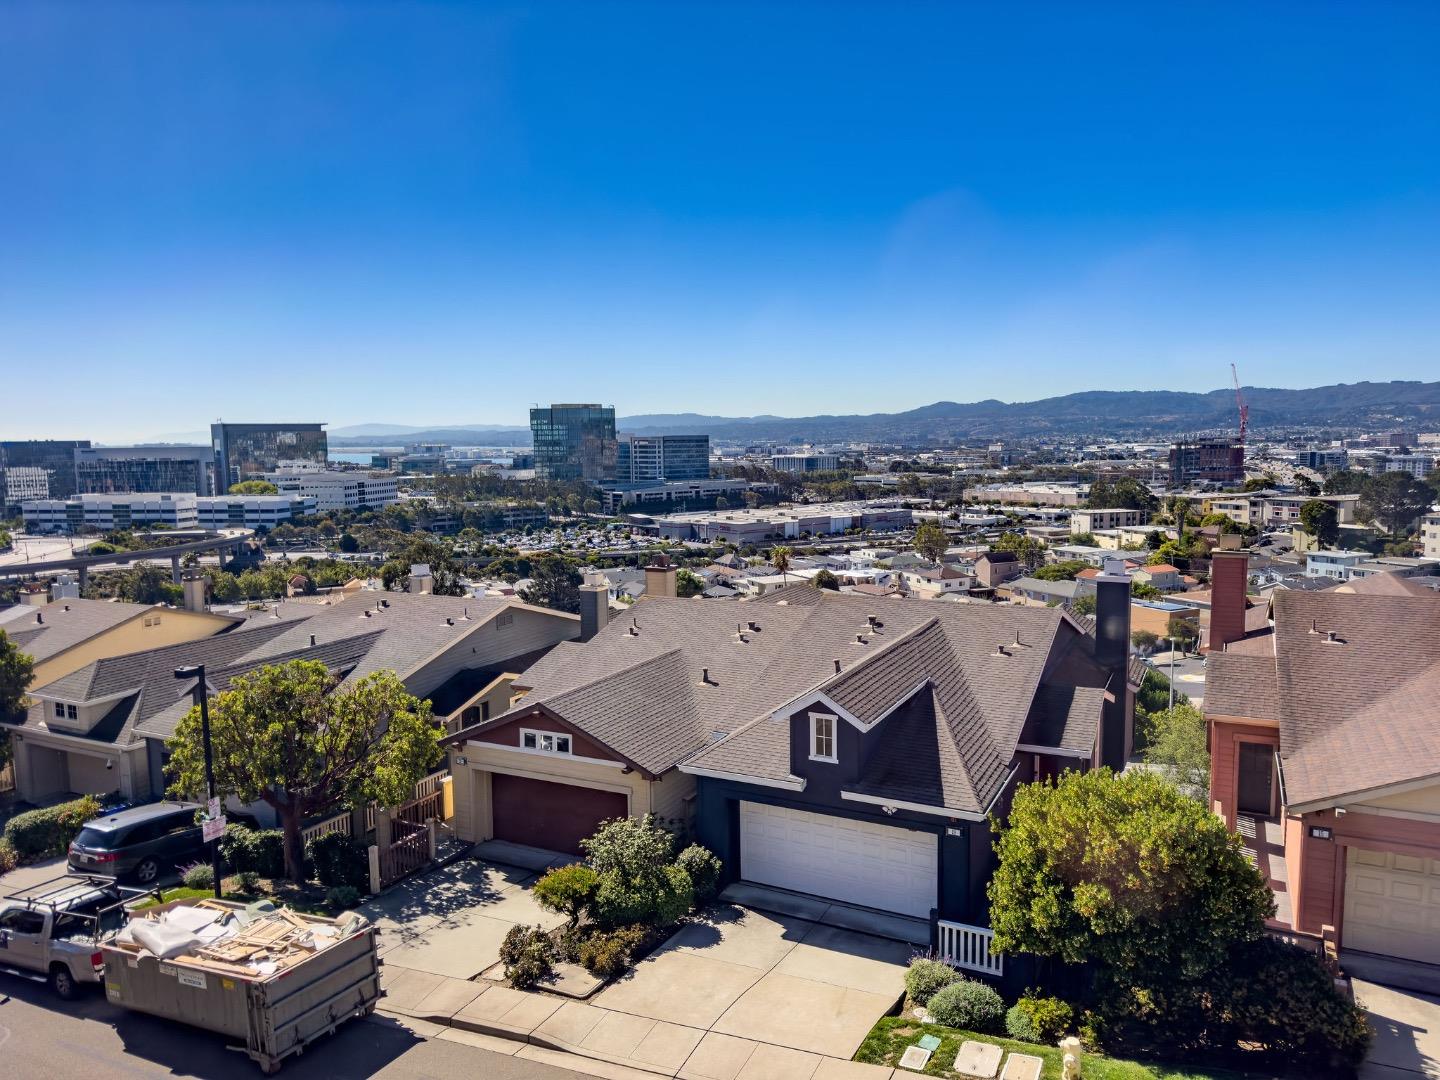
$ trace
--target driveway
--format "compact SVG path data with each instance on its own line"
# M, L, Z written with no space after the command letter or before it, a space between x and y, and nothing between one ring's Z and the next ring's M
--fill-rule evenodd
M1374 1045L1359 1074L1361 1080L1440 1080L1440 999L1414 992L1393 989L1356 979L1353 984L1356 1000L1368 1013L1376 1033Z
M411 878L359 908L379 929L379 951L386 967L412 969L454 979L471 979L498 962L498 950L507 931L516 924L556 927L566 920L539 907L529 891L541 870L507 865L468 857L436 871Z
M680 1075L715 1080L734 1080L759 1045L809 1057L851 1058L875 1022L893 1008L903 992L903 974L915 946L795 916L763 912L733 903L721 903L681 930L628 974L589 1000L597 1008L704 1032Z

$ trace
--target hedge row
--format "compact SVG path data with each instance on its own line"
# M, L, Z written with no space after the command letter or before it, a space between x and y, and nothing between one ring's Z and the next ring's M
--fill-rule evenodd
M4 838L22 861L64 854L85 823L100 815L102 806L98 798L91 794L68 802L19 814L9 820L4 829Z

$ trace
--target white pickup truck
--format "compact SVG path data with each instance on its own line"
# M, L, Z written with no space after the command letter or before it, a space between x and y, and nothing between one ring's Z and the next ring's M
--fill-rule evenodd
M0 972L39 982L48 982L59 997L68 1000L76 996L82 983L99 984L104 965L99 946L101 939L119 929L126 921L125 904L138 898L139 891L122 887L110 880L69 876L48 881L0 899Z

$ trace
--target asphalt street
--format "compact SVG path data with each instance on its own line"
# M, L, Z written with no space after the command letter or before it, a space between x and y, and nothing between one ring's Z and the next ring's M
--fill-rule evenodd
M227 1049L219 1036L119 1008L108 1003L96 987L69 1004L58 1000L46 986L0 975L0 1076L17 1080L95 1080L99 1078L200 1078L204 1080L259 1080L261 1070L242 1053ZM334 1036L314 1042L303 1055L287 1059L280 1075L288 1080L453 1080L458 1076L482 1076L489 1080L585 1080L580 1074L445 1039L421 1039L393 1020L379 1015L345 1024Z

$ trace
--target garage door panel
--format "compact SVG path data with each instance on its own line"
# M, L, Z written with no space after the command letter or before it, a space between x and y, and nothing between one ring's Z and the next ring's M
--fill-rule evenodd
M1347 864L1343 939L1345 947L1431 963L1440 963L1440 860L1350 847L1347 853Z
M937 901L938 849L935 834L756 803L740 803L741 840L741 874L746 880L924 918Z
M580 841L592 835L601 821L628 815L628 797L621 793L494 772L491 779L492 818L494 839L571 854L581 854Z

